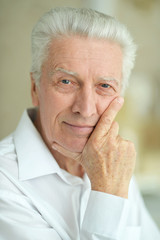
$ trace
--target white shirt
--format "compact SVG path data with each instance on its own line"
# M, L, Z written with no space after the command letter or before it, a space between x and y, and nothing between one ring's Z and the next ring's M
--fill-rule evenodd
M149 215L144 205L143 201L135 183L134 177L131 181L128 200L123 198L108 194L91 190L88 178L86 174L83 179L72 175L60 168L43 141L40 135L34 126L26 111L25 111L19 124L15 132L0 143L0 239L3 240L96 240L160 240L160 235L158 230ZM28 112L34 117L34 110L29 110Z

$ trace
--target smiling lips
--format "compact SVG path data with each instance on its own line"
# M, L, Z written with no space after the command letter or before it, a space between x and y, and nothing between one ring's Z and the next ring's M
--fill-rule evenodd
M82 125L74 125L64 122L65 126L72 134L82 136L89 136L93 130L94 128L94 126Z

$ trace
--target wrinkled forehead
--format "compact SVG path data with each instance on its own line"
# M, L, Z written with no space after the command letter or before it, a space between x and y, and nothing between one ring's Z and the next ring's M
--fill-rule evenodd
M71 72L76 72L76 74L88 76L92 74L98 76L104 76L116 79L121 80L122 66L122 52L121 47L117 44L106 40L90 39L79 37L70 37L65 38L53 40L50 46L49 51L48 59L45 66L51 74L55 69L59 68L64 69Z
M106 40L91 38L87 38L75 36L73 37L74 36L70 37L65 37L58 39L53 40L50 45L49 50L49 57L54 59L56 58L54 57L59 58L81 59L88 60L86 59L93 60L108 60L108 56L111 59L116 56L117 60L122 58L122 50L119 44Z

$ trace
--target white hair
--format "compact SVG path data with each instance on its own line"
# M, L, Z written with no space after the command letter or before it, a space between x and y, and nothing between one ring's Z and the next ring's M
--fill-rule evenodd
M41 74L41 69L44 62L47 58L50 44L54 39L66 36L80 36L84 37L109 40L117 43L121 46L123 54L122 81L122 93L126 89L131 71L134 66L136 47L131 36L126 27L114 18L112 17L94 10L85 8L77 8L64 7L60 8L54 8L42 16L33 29L32 34L32 64L31 71L36 84L38 85L40 80Z

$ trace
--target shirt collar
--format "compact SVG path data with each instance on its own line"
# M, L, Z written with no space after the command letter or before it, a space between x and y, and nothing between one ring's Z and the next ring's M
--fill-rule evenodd
M23 113L22 117L18 126L14 134L14 138L17 155L18 159L19 171L19 179L23 181L24 180L26 180L46 175L54 173L60 173L60 168L42 139L41 136L35 127L31 120L34 117L36 109L29 109ZM29 117L28 115L30 115L30 119Z

